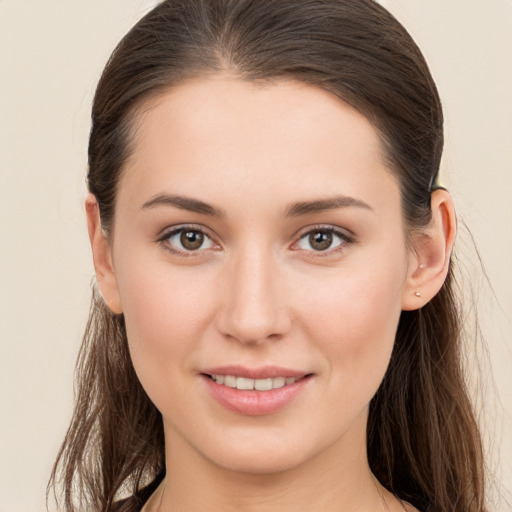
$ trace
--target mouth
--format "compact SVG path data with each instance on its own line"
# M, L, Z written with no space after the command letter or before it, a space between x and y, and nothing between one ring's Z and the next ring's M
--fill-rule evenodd
M218 384L231 388L235 388L239 390L245 390L249 391L253 390L260 391L268 391L285 387L293 384L303 377L288 377L280 376L256 379L233 375L213 374L215 375L205 374L205 375ZM310 374L303 376L306 377Z
M212 397L222 406L238 414L256 416L274 414L293 403L310 388L315 379L315 374L298 371L279 367L269 366L261 368L253 369L235 365L215 368L202 372L201 375Z

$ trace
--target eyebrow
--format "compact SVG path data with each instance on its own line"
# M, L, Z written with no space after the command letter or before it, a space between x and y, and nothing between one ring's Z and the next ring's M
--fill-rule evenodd
M225 217L224 211L197 199L176 195L158 194L143 204L141 209L154 208L160 206L170 206L200 214L221 218Z
M309 214L322 212L337 209L351 207L357 207L373 211L370 205L363 201L349 196L342 195L324 199L310 201L298 202L291 205L287 208L285 216L290 217L296 217Z
M373 211L370 205L361 200L348 196L341 195L329 198L309 201L303 201L294 203L287 208L285 214L286 217L297 217L314 213L318 213L330 210L352 207L357 207ZM143 204L141 209L145 209L154 208L160 206L170 206L200 214L221 218L225 218L226 214L223 210L202 201L188 197L177 195L158 194Z

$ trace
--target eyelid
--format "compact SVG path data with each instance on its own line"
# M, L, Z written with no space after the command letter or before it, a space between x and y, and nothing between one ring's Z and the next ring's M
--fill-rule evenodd
M195 224L180 224L167 227L156 237L156 242L160 243L164 249L179 256L190 257L202 255L205 251L213 249L212 248L202 249L191 251L181 250L178 248L165 243L167 241L173 236L183 231L189 230L192 231L197 231L201 233L206 237L215 245L214 249L220 248L221 246L216 240L216 238L209 229L201 225Z
M316 257L324 257L338 252L344 250L347 244L357 243L357 239L353 233L347 229L341 228L340 227L328 224L316 224L318 225L309 226L301 229L296 235L296 241L292 244L291 249L294 250L307 252L312 254ZM330 232L341 239L342 243L332 248L327 249L324 251L319 251L295 248L300 241L315 231L325 231Z

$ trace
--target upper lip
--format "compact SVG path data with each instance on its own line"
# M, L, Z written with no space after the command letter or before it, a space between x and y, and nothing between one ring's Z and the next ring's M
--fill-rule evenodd
M251 368L239 365L226 365L203 370L201 373L209 375L228 375L253 379L262 379L280 377L286 377L301 378L309 374L306 372L293 369L270 365Z

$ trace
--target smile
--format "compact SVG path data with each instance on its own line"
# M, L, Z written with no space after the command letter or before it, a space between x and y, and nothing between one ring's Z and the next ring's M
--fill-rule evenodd
M215 368L202 373L202 378L212 398L222 406L235 413L250 416L268 415L276 413L297 400L316 381L314 374L278 367L267 367L255 369L250 369L235 365Z
M298 379L295 377L289 377L279 376L271 378L255 379L230 375L210 375L209 377L218 384L233 388L240 390L246 390L269 391L273 389L277 389L295 383Z

